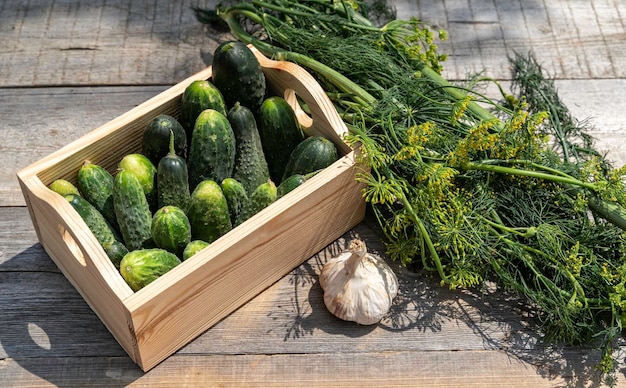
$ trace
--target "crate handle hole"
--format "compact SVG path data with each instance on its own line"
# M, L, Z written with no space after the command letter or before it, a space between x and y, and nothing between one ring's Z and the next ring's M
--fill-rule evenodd
M88 266L87 265L85 257L79 245L75 240L72 234L62 225L58 225L58 230L61 236L62 240L63 240L75 259L84 267Z
M293 109L297 119L300 124L305 128L311 128L313 124L313 119L303 110L298 97L296 93L293 89L285 89L284 94L284 98L287 102Z

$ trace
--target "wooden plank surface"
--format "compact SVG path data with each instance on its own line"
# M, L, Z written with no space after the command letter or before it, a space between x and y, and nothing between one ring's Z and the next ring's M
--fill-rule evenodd
M213 1L111 0L96 3L76 0L30 1L4 0L0 5L0 130L4 139L0 154L0 386L44 386L372 386L376 385L457 387L462 386L602 386L593 367L598 355L582 347L544 347L531 329L535 321L513 298L498 294L482 295L446 290L434 279L425 279L395 265L403 287L390 315L378 326L362 327L337 320L326 311L317 279L321 264L343 247L347 234L146 374L140 372L39 245L14 173L205 67L221 36L194 21L190 5L213 6ZM414 16L448 31L451 38L439 46L450 55L443 75L452 80L480 71L505 83L510 77L507 55L531 50L556 81L562 98L578 119L590 118L596 127L597 146L619 165L626 163L626 5L622 0L447 0L443 1L403 0L394 2L400 17ZM365 236L373 249L382 250L379 240L366 222L349 232ZM623 362L618 377L624 386Z

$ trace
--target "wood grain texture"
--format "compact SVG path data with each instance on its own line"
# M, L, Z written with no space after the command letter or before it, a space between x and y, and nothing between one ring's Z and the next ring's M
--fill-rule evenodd
M0 71L0 86L89 85L120 85L173 84L205 67L202 54L210 55L217 45L214 37L208 34L203 26L195 21L191 6L212 7L218 2L212 1L146 1L112 0L104 2L59 1L45 2L26 2L15 0L3 1L0 10L0 61L3 65Z
M403 351L379 352L358 352L267 355L260 354L242 355L178 355L167 360L149 374L143 375L132 369L127 359L116 357L79 358L75 357L52 359L6 360L4 364L5 376L10 378L8 387L35 386L70 386L83 385L86 381L90 387L313 387L429 387L447 388L470 387L500 387L583 386L591 381L578 371L588 369L583 353L571 352L572 364L539 370L530 367L523 361L498 352L476 351L409 352ZM25 385L12 385L11 381L19 381Z
M626 3L619 0L592 1L544 0L471 0L430 2L423 0L395 2L397 15L404 18L415 16L432 26L444 29L449 32L449 40L440 43L441 50L450 54L443 74L449 79L465 79L468 74L480 72L497 79L509 79L509 66L507 58L515 52L532 52L552 76L562 79L599 79L626 78L626 50Z

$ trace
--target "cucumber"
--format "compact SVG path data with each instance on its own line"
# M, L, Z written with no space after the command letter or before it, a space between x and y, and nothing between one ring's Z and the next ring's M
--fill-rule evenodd
M227 201L230 216L233 227L237 226L244 221L244 213L249 201L246 191L242 184L234 178L227 178L222 181L221 186L222 190Z
M120 263L120 272L122 276L131 289L136 292L152 282L178 265L182 262L177 256L172 253L162 249L156 248L142 249L132 251L125 255Z
M210 245L210 244L204 241L200 240L193 240L186 246L183 252L183 260L186 260L191 257L197 253L201 250Z
M165 114L161 114L153 119L146 127L143 133L142 142L142 154L146 156L153 164L157 165L161 159L170 152L170 134L174 133L174 144L175 154L184 157L186 156L187 140L186 133L181 124L172 116Z
M215 51L212 63L212 82L223 94L227 107L230 108L237 102L246 107L256 114L266 94L266 78L258 61L252 52L244 43L237 41L228 41L220 44Z
M231 176L233 171L236 151L235 137L231 126L226 116L216 110L208 109L200 113L194 127L187 163L188 165L189 182L190 190L193 190L202 181L208 179L220 182L224 179Z
M247 194L251 194L253 190L261 184L270 179L269 172L255 118L251 110L237 102L229 111L227 117L232 127L235 136L236 146L235 162L232 176L242 184L245 189Z
M277 200L277 188L273 181L269 180L268 181L258 186L253 192L250 197L247 208L245 214L245 220L251 217L271 204Z
M306 176L299 174L295 174L285 179L278 185L277 190L277 194L278 198L282 197L294 189L302 184L306 181Z
M81 195L78 188L72 183L64 179L56 179L49 185L49 189L63 196L70 194Z
M121 237L98 210L84 198L79 195L73 194L69 194L64 196L64 197L76 211L85 222L90 230L94 235L99 243L103 245L117 240L121 240Z
M191 225L192 233L192 239L198 239L211 243L232 229L232 224L230 217L227 201L223 193L219 184L212 180L203 180L197 186L191 195L190 205L187 214Z
M115 175L113 197L114 207L119 228L125 244L130 251L142 248L146 248L153 247L151 232L152 215L143 189L138 179L132 172L125 170L121 170Z
M201 112L207 109L214 109L226 116L227 110L223 95L219 89L212 83L208 80L196 80L186 87L181 98L180 109L180 122L187 135L187 143L190 144L193 130L197 118Z
M189 202L190 194L187 165L185 159L175 153L174 144L175 139L172 131L170 134L170 152L158 161L157 172L157 206L159 209L165 206L175 206L180 208L185 212Z
M258 119L258 124L260 136L269 169L270 176L273 181L280 183L283 177L285 167L292 152L305 138L292 107L287 102L283 97L273 96L264 100L261 106Z
M98 210L85 199L79 195L75 194L69 194L64 197L77 212L87 225L89 229L103 248L105 252L114 265L119 268L119 260L129 251L121 241L121 237Z
M329 140L320 136L312 136L307 138L297 145L291 154L288 161L283 174L282 181L290 176L297 174L305 175L325 168L329 166L333 163L338 160L338 152L334 144Z
M113 227L117 229L117 222L113 205L113 191L114 177L105 168L89 161L84 161L77 174L77 186L80 191L82 196L94 206L105 218Z
M156 182L157 168L146 156L138 153L133 153L123 157L118 166L118 170L125 170L136 176L145 194L146 199L150 207L151 211L155 211L157 207L157 186Z
M116 240L109 243L104 244L103 247L107 255L117 269L121 268L120 267L120 263L123 258L129 251L122 242Z
M183 251L186 246L191 240L191 226L185 212L181 209L175 206L164 206L157 211L152 218L151 231L152 238L156 246L175 254L180 258L182 258Z

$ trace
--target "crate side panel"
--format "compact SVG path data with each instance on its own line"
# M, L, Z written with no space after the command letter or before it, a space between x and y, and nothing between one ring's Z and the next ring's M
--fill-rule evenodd
M98 242L82 220L62 197L52 192L41 192L48 189L35 177L25 182L32 212L36 214L37 228L42 246L61 271L130 356L135 360L136 348L136 340L129 325L130 321L128 310L122 301L132 293L108 258ZM36 193L43 194L39 197Z

